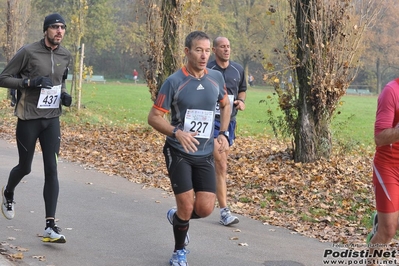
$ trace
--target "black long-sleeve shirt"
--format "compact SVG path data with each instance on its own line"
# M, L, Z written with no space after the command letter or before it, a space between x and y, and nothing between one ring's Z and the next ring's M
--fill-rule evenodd
M207 68L209 68L221 72L224 78L226 85L228 95L233 95L235 100L237 100L237 97L240 92L246 92L247 86L243 67L239 64L233 61L229 61L229 64L227 68L222 68L216 63L216 59L207 64ZM232 104L232 108L231 121L235 121L238 110Z
M53 86L61 85L61 93L66 91L65 79L63 81L63 74L68 67L72 58L70 52L65 48L59 45L56 49L53 50L45 45L44 39L39 41L25 46L20 49L10 61L0 75L0 87L17 89L18 101L15 110L15 115L22 120L26 120L42 118L51 118L61 116L61 103L58 108L38 108L38 103L41 91L39 88L25 88L24 83L25 79L32 79L43 76L51 78Z

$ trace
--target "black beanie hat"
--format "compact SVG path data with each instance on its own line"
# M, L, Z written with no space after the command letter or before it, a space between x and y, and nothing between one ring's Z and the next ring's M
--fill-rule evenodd
M45 17L44 23L43 26L43 31L44 33L51 24L60 23L64 23L62 24L66 25L65 21L61 15L57 13L53 13Z

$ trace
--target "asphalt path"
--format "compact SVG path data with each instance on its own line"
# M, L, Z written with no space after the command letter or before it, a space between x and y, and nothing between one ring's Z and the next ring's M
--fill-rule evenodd
M109 176L92 169L86 169L78 164L59 159L59 169L60 192L57 213L58 225L68 241L64 244L51 244L41 242L40 236L43 232L45 223L44 216L44 204L42 195L43 185L43 170L41 153L36 152L31 173L23 179L15 191L16 213L14 220L7 220L0 214L0 248L8 254L23 253L23 259L10 260L4 255L0 257L0 265L69 266L119 266L167 266L173 250L173 239L172 228L166 218L167 210L175 205L174 197L162 190L148 187L130 182L124 178L116 176ZM211 216L190 222L190 235L191 241L188 247L190 251L187 257L190 266L314 266L323 265L323 253L332 247L332 243L322 243L315 239L305 237L283 228L263 224L258 221L238 215L240 223L230 227L224 227L218 223L219 210L215 209ZM17 162L17 150L15 145L0 139L0 188L5 184L10 170Z

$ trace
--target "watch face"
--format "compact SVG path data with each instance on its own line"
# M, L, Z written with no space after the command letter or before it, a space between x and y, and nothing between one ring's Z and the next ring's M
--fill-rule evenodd
M229 137L229 132L227 131L223 131L222 133L224 136Z

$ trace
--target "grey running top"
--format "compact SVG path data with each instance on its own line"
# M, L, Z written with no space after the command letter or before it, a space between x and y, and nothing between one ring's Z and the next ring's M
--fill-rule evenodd
M196 138L200 143L196 152L188 155L199 156L207 156L213 152L214 147L213 140L214 120L216 103L223 99L227 94L223 77L220 72L208 69L205 69L205 73L203 77L199 78L195 78L188 73L185 66L167 78L161 87L153 106L157 109L166 113L171 111L171 125L176 126L185 131L198 132ZM183 153L186 153L178 140L168 136L166 140L171 146L179 150Z

